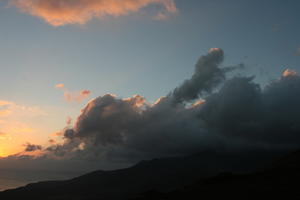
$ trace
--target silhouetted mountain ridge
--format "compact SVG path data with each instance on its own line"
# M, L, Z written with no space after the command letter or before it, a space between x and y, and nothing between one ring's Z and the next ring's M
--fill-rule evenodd
M227 173L222 173L214 177L203 180L199 180L198 182L185 187L182 187L170 192L164 193L158 191L152 190L142 194L140 198L136 198L135 200L162 200L201 199L218 199L222 198L235 199L279 199L277 198L286 199L299 199L300 195L299 185L300 175L300 151L296 151L275 161L269 168L250 173L241 174Z
M108 171L95 171L79 177L64 181L48 181L29 184L26 186L15 189L5 191L0 193L0 199L18 199L23 198L32 200L37 199L106 199L104 200L125 199L135 197L139 194L149 191L158 191L164 193L172 191L178 188L182 188L185 186L194 184L199 181L226 171L243 172L248 171L269 162L275 155L266 153L257 155L252 153L248 155L240 154L223 154L212 152L204 152L191 156L163 158L155 159L148 161L142 161L131 167L123 169Z

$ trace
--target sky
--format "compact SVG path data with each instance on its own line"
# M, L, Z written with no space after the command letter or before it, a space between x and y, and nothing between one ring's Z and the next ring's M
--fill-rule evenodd
M226 73L215 66L219 64L229 71L238 68L236 74L244 76L255 76L253 81L263 87L283 77L296 76L300 69L300 38L299 15L300 2L293 0L227 0L108 0L74 0L72 4L67 0L0 0L0 70L0 155L3 157L27 154L34 155L43 154L43 149L55 152L59 149L76 145L77 150L82 150L89 144L83 133L98 132L101 137L89 133L102 146L96 152L106 152L106 156L115 153L116 149L112 151L102 149L119 143L120 136L112 137L117 131L104 129L112 122L111 127L116 126L119 132L126 135L126 130L138 130L132 128L134 123L120 124L119 116L112 118L103 118L102 122L97 121L89 110L94 108L101 113L110 109L118 113L118 108L125 112L118 114L126 116L134 109L151 105L149 113L153 112L156 100L164 96L169 96L166 101L179 103L200 98L204 90L206 95L212 90L212 80L216 86L220 83L215 79L209 79L199 74L195 65L200 56L207 55L203 60L210 57L221 60L209 64L217 70L210 75L223 79ZM173 110L168 107L167 117L171 113L183 112L187 119L194 120L186 110ZM203 84L192 96L186 94L186 87L191 93L193 84ZM92 126L87 125L84 116L96 124L104 124ZM103 110L98 107L110 101L111 106ZM136 147L137 140L144 141L139 137L127 145ZM193 123L188 130L192 133L197 125ZM148 152L151 158L162 153ZM138 121L143 128L150 123ZM205 71L204 64L199 64L201 72ZM150 113L144 116L151 121ZM138 158L141 152L133 154ZM185 85L184 80L190 80Z

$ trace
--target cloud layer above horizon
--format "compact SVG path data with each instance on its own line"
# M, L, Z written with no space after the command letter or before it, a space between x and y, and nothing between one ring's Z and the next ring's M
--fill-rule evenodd
M299 142L300 122L300 77L294 70L286 69L279 78L271 82L264 88L254 81L254 76L247 76L237 75L233 72L242 65L223 67L224 55L223 49L215 48L210 50L207 55L201 56L195 66L194 74L173 90L153 103L148 102L142 95L136 95L130 98L120 98L109 93L91 100L82 110L74 125L69 125L56 135L63 138L59 143L53 142L48 146L41 147L38 143L28 145L29 152L36 151L42 152L36 159L53 161L57 160L69 162L71 160L94 161L101 164L114 163L134 163L141 160L169 156L180 156L198 153L203 151L226 152L230 153L234 152L281 151L294 150L300 148ZM7 158L8 160L17 159L18 155ZM58 84L57 88L63 88L64 84Z
M228 74L241 66L232 67L223 67L224 53L222 49L214 48L209 51L207 55L201 56L196 65L194 73L191 78L185 81L164 97L159 98L155 103L147 102L145 98L139 95L123 99L111 94L107 94L91 100L81 112L74 126L64 129L61 134L65 141L61 144L55 144L47 147L45 151L48 155L60 158L75 157L104 160L133 161L158 157L169 156L186 155L204 151L220 151L225 152L267 150L285 150L299 148L300 131L298 114L300 110L300 76L292 70L285 70L279 79L271 82L264 88L254 82L254 77L247 77L239 75L233 75L229 78Z
M48 23L54 26L62 26L68 24L84 24L94 18L101 18L109 16L118 17L128 15L131 13L137 12L146 7L153 5L159 6L154 18L159 19L165 19L169 14L173 14L177 12L177 9L174 0L10 0L10 4L17 7L22 11L31 15L36 16L43 19Z

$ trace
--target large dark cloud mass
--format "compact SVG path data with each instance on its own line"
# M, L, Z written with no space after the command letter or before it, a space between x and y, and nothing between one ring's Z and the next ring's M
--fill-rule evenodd
M225 72L227 68L220 69L219 65L224 61L224 54L223 50L216 48L212 48L207 55L200 57L195 67L195 71L191 78L187 80L180 86L174 89L172 96L176 102L181 102L193 100L199 97L204 92L209 92L225 78Z
M281 77L273 81L263 88L258 84L254 82L254 77L234 76L230 78L226 77L227 72L232 71L235 67L221 67L224 57L224 52L220 49L211 49L207 55L201 57L196 65L194 73L192 77L153 104L149 103L141 96L137 95L131 98L124 99L108 94L94 99L88 103L77 120L73 128L68 128L63 131L64 143L51 146L47 148L47 155L60 158L71 157L115 161L134 162L138 160L164 156L171 156L191 154L207 150L220 151L284 150L300 148L300 130L300 77L295 73L289 70L285 71Z

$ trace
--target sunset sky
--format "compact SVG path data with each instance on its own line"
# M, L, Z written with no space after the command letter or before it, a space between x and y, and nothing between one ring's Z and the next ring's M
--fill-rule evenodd
M207 54L210 48L222 48L226 54L223 66L234 66L242 63L246 66L237 73L249 76L255 75L255 82L265 85L270 81L278 79L287 68L300 73L300 36L299 16L300 1L286 0L284 4L279 0L155 0L74 0L74 4L66 0L0 0L0 66L1 70L0 77L0 156L7 156L23 152L29 143L45 147L62 140L62 135L58 133L67 126L72 127L86 104L94 98L108 94L114 94L121 98L127 98L139 94L146 98L148 102L153 103L159 98L166 95L185 80L192 76L195 64L200 56Z

